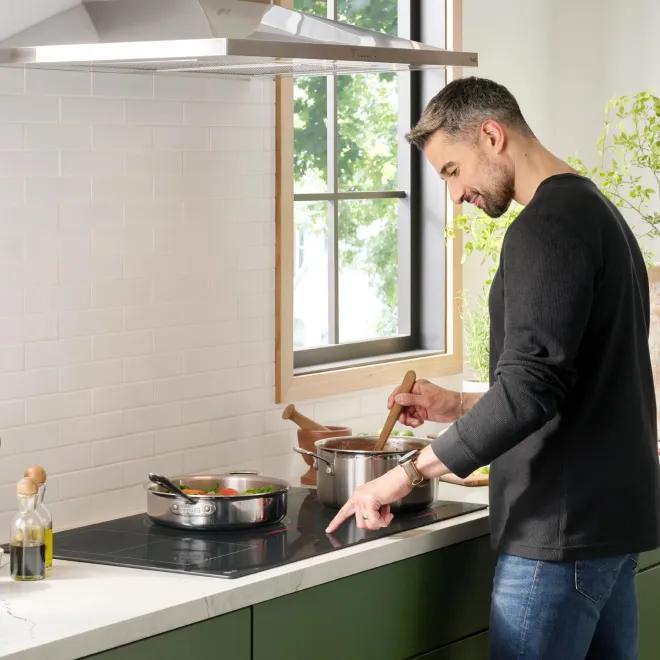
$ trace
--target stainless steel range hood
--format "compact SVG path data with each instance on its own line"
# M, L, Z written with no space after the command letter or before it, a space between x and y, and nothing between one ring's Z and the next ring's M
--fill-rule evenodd
M28 65L57 68L90 67L97 69L126 69L217 73L235 75L321 75L346 72L413 70L446 66L477 66L477 54L447 51L417 42L394 37L272 5L238 0L50 0L44 4L57 12L50 16L38 16L37 3L15 0L14 19L18 7L27 7L33 16L25 21L14 21L15 33L6 33L11 21L3 19L0 6L0 65Z

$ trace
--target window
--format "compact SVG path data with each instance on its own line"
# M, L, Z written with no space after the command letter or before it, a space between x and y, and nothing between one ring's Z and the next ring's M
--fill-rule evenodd
M295 380L306 384L336 381L343 366L373 385L375 372L401 373L411 365L398 365L388 371L384 366L395 361L419 359L437 375L438 357L445 358L442 369L460 371L459 347L454 341L456 315L447 309L456 285L454 245L447 248L443 237L445 212L444 187L435 174L430 172L403 138L426 101L445 81L444 70L423 73L395 72L297 78L278 81L278 248L278 316L277 349L278 397L303 398L339 390L322 386L307 393L290 389ZM293 0L295 9L394 35L444 45L444 4L433 0ZM360 378L348 383L342 377L343 389L358 389ZM422 197L422 184L428 182L432 188ZM287 134L288 112L294 120Z

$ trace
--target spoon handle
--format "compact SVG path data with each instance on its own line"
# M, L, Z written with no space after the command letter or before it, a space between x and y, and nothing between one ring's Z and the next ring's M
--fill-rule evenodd
M196 504L196 500L182 492L183 491L165 476L153 473L149 473L148 478L154 483L183 498L192 504Z
M391 408L389 414L380 434L379 438L374 448L374 451L382 451L403 408L401 404L394 403ZM410 393L416 380L416 375L415 371L411 370L405 374L398 393Z

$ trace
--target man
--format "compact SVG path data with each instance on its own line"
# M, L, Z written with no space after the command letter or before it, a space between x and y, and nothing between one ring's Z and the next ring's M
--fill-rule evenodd
M490 290L490 388L484 395L462 395L419 379L410 394L393 394L389 399L405 406L399 421L415 428L427 420L456 422L403 468L399 466L356 490L328 527L328 533L353 514L360 528L375 529L392 521L388 504L410 492L415 469L426 479L450 472L463 476L490 462L490 520L493 545L498 555L492 598L490 632L492 659L629 660L637 659L637 617L634 576L638 552L660 546L659 483L655 400L648 344L649 294L646 268L636 240L618 210L587 180L542 146L527 125L513 96L502 86L486 79L470 78L453 81L431 100L408 139L418 146L446 184L454 203L470 202L497 218L513 200L526 207L505 233L499 267Z

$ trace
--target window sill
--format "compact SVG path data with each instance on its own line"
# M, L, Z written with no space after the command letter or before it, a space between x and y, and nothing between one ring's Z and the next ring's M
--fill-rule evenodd
M458 353L439 353L435 351L420 350L363 360L342 362L310 367L297 370L282 382L276 397L278 403L319 398L325 396L381 387L397 383L408 369L414 370L418 377L433 377L456 374L462 372L462 356Z

